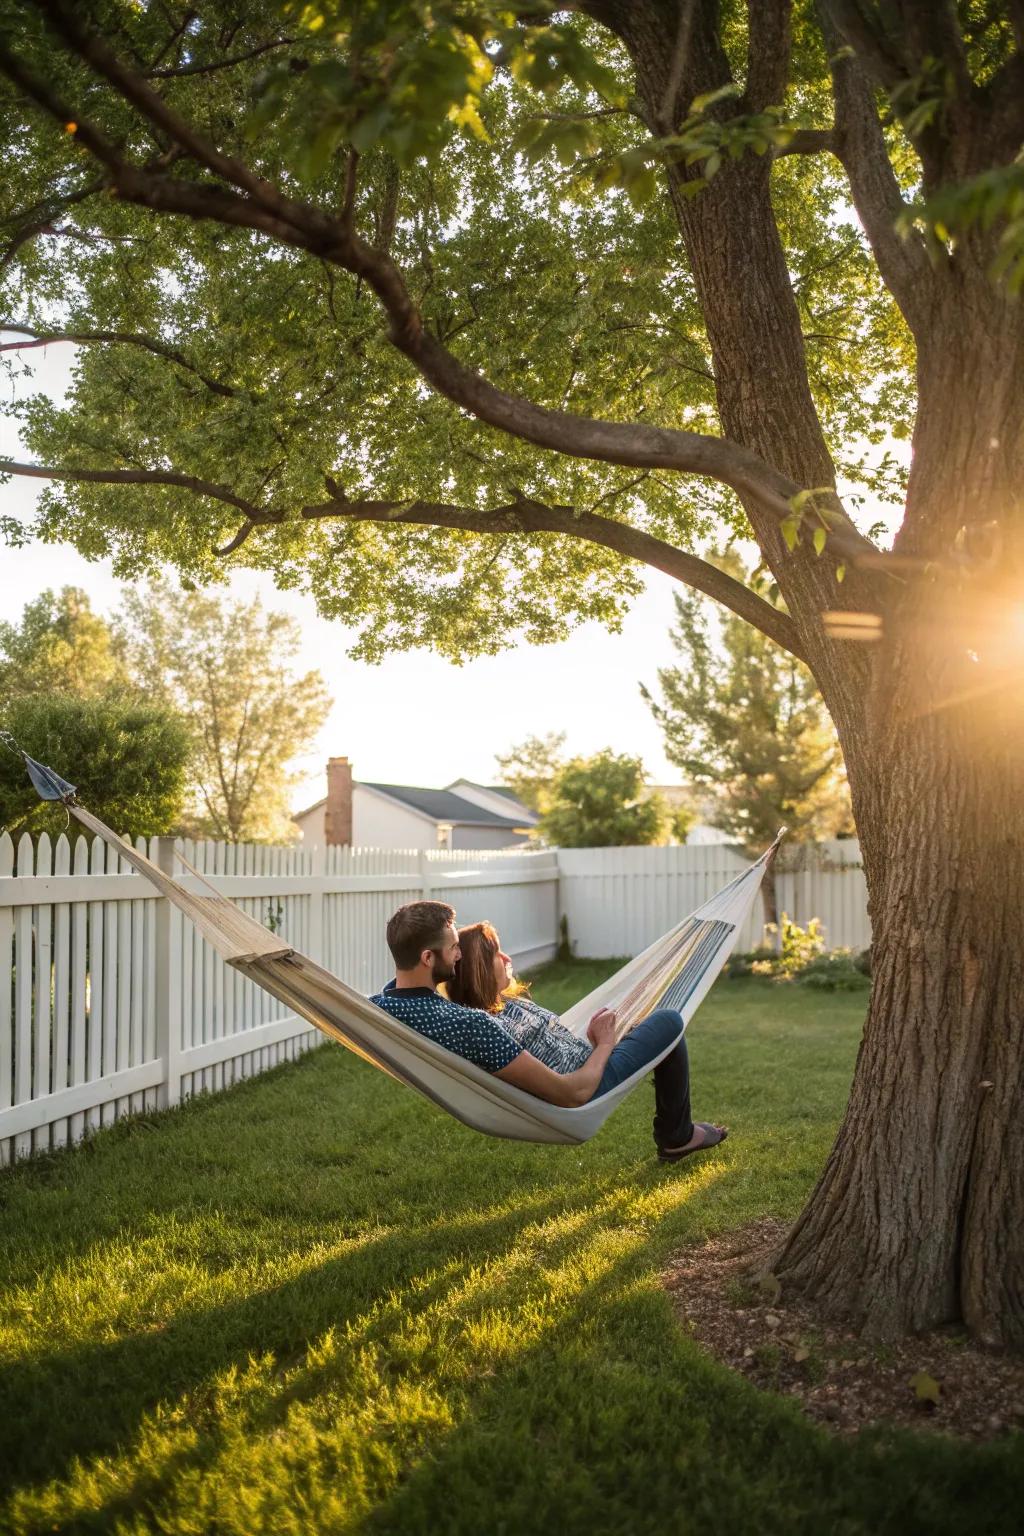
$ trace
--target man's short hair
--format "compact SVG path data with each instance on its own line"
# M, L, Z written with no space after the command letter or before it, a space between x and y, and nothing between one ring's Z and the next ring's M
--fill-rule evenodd
M388 945L398 970L411 970L417 965L424 950L441 948L444 944L446 931L454 921L455 909L448 904L434 901L420 901L404 905L395 912L388 923L386 933Z

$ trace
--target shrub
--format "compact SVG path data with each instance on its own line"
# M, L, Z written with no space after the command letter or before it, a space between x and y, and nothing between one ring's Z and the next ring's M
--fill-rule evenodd
M839 949L817 955L794 978L798 985L826 991L850 991L865 990L870 987L870 978L856 963L856 958L849 949Z
M5 701L3 722L26 752L78 787L80 802L121 834L151 836L167 834L180 816L186 788L186 769L192 742L182 719L164 707L136 699L107 696L95 700L54 693ZM60 833L68 822L64 806L40 801L17 754L0 751L0 826L15 834L22 831Z
M730 978L753 976L776 982L793 981L819 990L842 991L864 990L870 986L870 951L864 951L855 956L848 948L825 952L822 923L815 917L803 929L783 914L779 950L765 947L732 955L724 973Z

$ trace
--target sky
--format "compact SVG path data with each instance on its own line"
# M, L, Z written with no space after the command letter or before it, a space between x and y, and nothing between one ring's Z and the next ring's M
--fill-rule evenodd
M311 751L293 765L301 776L292 798L297 810L324 794L326 757L348 755L357 779L440 787L462 777L489 784L499 780L494 755L532 735L564 731L569 754L586 756L605 747L642 758L652 784L678 784L681 776L664 756L660 732L639 692L640 681L656 689L658 668L675 660L668 632L674 616L672 594L679 584L653 571L645 592L634 604L620 634L610 634L595 622L580 626L567 641L541 647L525 645L457 667L423 650L389 657L375 667L344 654L356 636L339 624L318 618L313 600L293 592L278 592L269 574L237 571L226 590L235 598L261 597L265 607L291 613L301 625L303 644L296 668L321 671L335 704ZM88 562L70 546L34 543L17 550L0 544L0 621L18 621L25 605L47 588L75 585L86 589L94 610L108 617L118 611L123 587L106 561ZM74 349L59 345L32 353L33 386L59 398L65 387ZM0 491L4 511L28 520L43 483L14 477ZM453 701L465 693L479 704L480 727L472 734L454 735L443 720ZM0 455L27 458L11 421L0 417Z

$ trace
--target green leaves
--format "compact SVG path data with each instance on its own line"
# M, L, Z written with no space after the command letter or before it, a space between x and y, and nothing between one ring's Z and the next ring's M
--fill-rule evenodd
M535 6L457 0L366 0L357 7L341 4L306 4L298 0L283 7L299 29L308 64L296 71L293 62L278 64L259 75L249 116L248 133L253 142L273 123L291 145L308 180L322 176L340 146L349 146L362 153L383 149L403 167L444 147L453 132L488 140L483 98L499 64L520 85L545 100L570 88L613 104L625 101L619 78L599 59L575 23L535 21ZM554 130L541 136L538 154L553 147L569 165L586 140Z
M832 514L828 507L820 508L815 504L819 498L835 498L835 490L829 486L804 489L789 500L790 513L780 522L782 536L789 551L793 552L800 543L804 522L811 524L811 539L815 553L820 556L826 545L829 519Z
M958 185L946 187L929 199L917 202L900 216L898 227L905 236L914 228L921 229L930 239L951 246L973 229L998 236L989 271L994 281L1005 283L1011 293L1024 291L1024 154L1023 150L1011 164L986 171Z
M666 808L658 797L644 795L644 772L641 760L606 749L587 759L573 759L558 771L550 789L550 797L539 827L547 842L564 847L640 846L654 843L663 835Z

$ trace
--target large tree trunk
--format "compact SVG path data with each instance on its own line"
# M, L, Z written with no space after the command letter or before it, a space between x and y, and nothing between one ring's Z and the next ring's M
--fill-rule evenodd
M920 410L901 551L936 564L909 568L906 590L887 612L867 725L873 760L853 785L872 919L873 984L868 1017L847 1112L825 1171L775 1267L783 1284L882 1338L960 1320L986 1344L1024 1346L1024 607L1020 532L1024 515L1024 321L965 255L946 295L952 312L936 317L942 342L922 349L919 362Z
M1015 617L1024 461L1024 326L1019 313L992 296L981 261L965 250L937 282L930 337L919 337L920 412L901 552L911 558L905 585L889 584L883 641L875 646L831 643L822 633L820 611L831 606L878 608L879 583L850 574L839 604L828 562L787 557L778 530L755 504L746 507L763 552L773 568L841 737L865 862L873 931L874 978L868 1018L847 1113L827 1167L775 1268L783 1283L883 1338L959 1319L990 1343L1024 1343L1024 746L1019 662L1024 654L1024 609ZM771 204L768 166L749 158L724 165L709 187L691 201L670 181L673 205L707 323L723 429L808 487L832 483L832 469L808 386L799 321ZM695 5L675 101L667 108L680 8L652 0L591 6L629 45L649 120L678 119L690 98L730 78L712 4ZM1006 559L984 566L987 521L999 520ZM767 92L780 73L766 56L759 71ZM949 560L962 526L965 566Z
M785 1290L796 1289L882 1338L962 1319L986 1343L1024 1344L1024 737L1020 698L999 687L982 710L976 700L944 707L938 694L922 700L920 656L904 655L909 674L892 703L901 716L886 732L878 764L877 790L861 808L859 831L868 869L872 926L873 984L868 1017L846 1116L822 1177L775 1267Z

